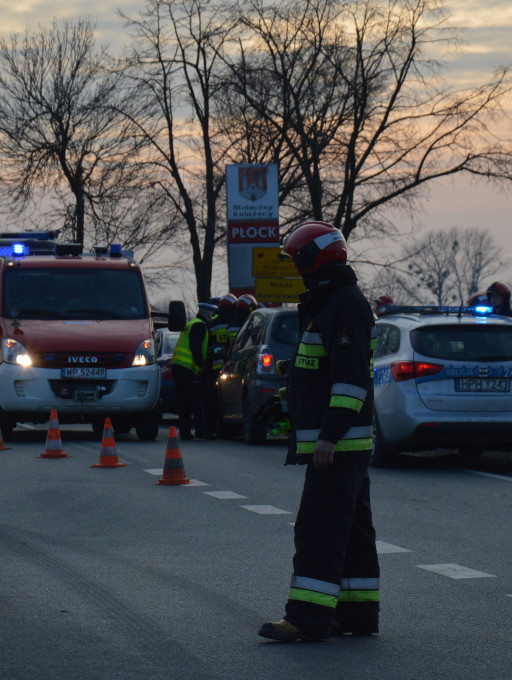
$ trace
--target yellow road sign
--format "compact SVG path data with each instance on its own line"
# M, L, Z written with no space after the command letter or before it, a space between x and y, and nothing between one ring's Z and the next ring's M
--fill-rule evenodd
M255 277L297 277L297 271L291 259L280 260L278 256L281 248L277 247L253 247L252 258L252 275Z
M305 288L301 278L255 278L255 295L257 299L266 302L299 302L299 295L305 292Z

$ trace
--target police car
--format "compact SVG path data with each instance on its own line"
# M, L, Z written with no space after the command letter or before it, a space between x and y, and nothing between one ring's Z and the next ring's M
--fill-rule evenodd
M490 307L422 307L389 305L383 309L384 314L377 321L374 375L375 393L373 466L392 464L396 453L444 448L457 449L463 454L476 455L489 450L512 450L512 318L493 315Z

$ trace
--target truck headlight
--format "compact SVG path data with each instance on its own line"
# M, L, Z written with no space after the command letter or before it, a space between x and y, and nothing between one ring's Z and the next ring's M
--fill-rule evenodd
M144 366L156 363L155 362L155 350L154 341L151 337L141 342L135 354L132 364L132 366Z
M27 367L32 365L32 361L30 356L22 344L17 340L10 338L5 338L2 342L3 356L5 363L16 364L22 366Z

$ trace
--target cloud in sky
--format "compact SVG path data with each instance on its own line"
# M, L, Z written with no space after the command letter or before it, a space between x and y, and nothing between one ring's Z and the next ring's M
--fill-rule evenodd
M459 28L466 43L462 52L451 52L443 76L446 86L475 86L485 83L496 68L512 62L512 52L510 48L510 37L512 33L512 3L508 0L448 0L445 6L451 25ZM512 254L512 222L509 197L500 190L481 183L474 185L464 178L460 177L453 180L447 180L431 190L429 200L425 202L425 213L422 220L426 228L457 225L489 228L490 233ZM128 0L121 5L114 0L0 0L1 32L4 36L12 31L23 31L26 25L35 29L39 23L49 23L54 18L73 18L85 13L97 19L98 43L109 45L113 51L119 51L128 43L128 35L122 19L117 15L117 8L121 6L123 13L135 17L144 6L144 0Z
M512 32L512 3L508 0L449 0L445 6L451 24L461 29L466 43L463 53L451 54L449 61L449 72L454 77L460 76L462 81L469 83L473 73L477 84L500 65L511 61L510 36ZM120 49L127 43L127 34L122 20L116 12L120 6L123 12L134 17L144 6L143 0L131 0L127 2L119 3L114 0L71 0L71 2L63 0L0 0L1 31L4 35L12 31L23 31L27 25L35 28L39 22L49 22L54 18L72 18L85 13L97 19L99 43L108 43L113 49Z

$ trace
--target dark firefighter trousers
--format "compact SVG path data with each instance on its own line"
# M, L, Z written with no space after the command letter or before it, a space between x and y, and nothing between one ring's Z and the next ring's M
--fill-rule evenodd
M205 391L203 379L181 365L173 364L172 368L175 384L178 402L179 429L181 434L186 436L190 434L193 423L197 433L205 431Z
M293 561L294 572L285 617L288 621L314 636L329 637L335 617L340 631L346 632L378 632L379 594L379 568L370 501L370 481L367 469L368 459L352 462L336 459L332 467L316 470L312 464L307 465L303 492L295 526L295 555Z

